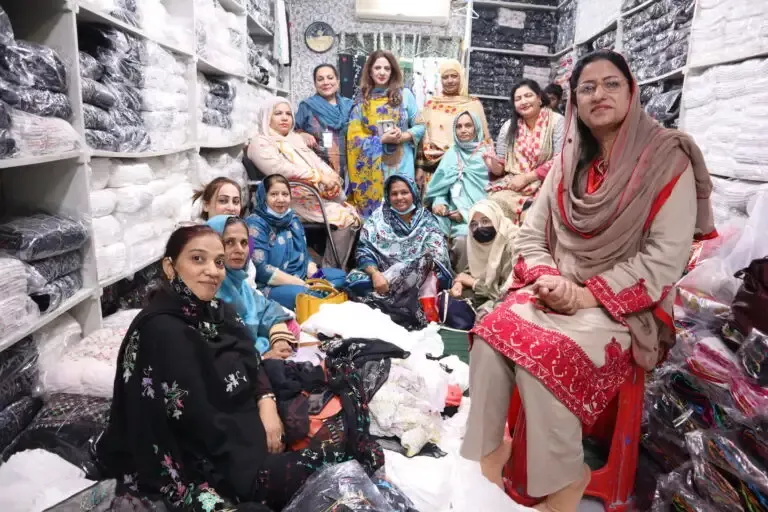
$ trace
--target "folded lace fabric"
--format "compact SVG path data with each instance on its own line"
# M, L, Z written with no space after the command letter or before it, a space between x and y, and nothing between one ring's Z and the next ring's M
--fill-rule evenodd
M114 190L105 189L92 191L90 195L91 213L94 218L102 217L110 214L114 212L117 200Z
M123 233L121 224L114 215L108 215L106 216L92 219L92 223L94 234L94 242L98 248L99 247L108 246L122 241L122 237Z
M23 295L27 293L27 280L25 276L25 267L23 263L16 258L0 254L0 298L4 298L16 295Z
M4 338L18 330L28 326L35 322L40 317L40 312L38 307L34 301L26 295L18 295L7 298L0 299L0 339Z

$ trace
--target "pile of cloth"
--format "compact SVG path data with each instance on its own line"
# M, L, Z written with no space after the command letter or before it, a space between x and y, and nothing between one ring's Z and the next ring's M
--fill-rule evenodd
M20 260L24 269L16 274L3 276L8 282L9 297L4 295L0 304L7 307L4 312L9 320L7 330L12 331L39 314L53 311L83 287L82 270L83 262L82 249L89 237L87 225L81 220L40 212L29 215L0 218L0 248L8 257ZM4 258L4 264L18 266ZM26 295L33 301L31 305Z
M200 107L198 111L198 129L200 140L206 145L214 145L232 143L244 133L237 131L233 120L233 113L235 109L235 99L237 95L238 87L234 80L206 75L199 72L197 76Z
M274 3L269 0L249 0L245 3L247 4L248 14L251 16L264 27L273 32L274 32L275 20L272 5Z
M72 107L67 95L68 79L65 64L55 50L44 45L16 39L11 22L5 11L0 6L0 158L53 154L76 150L80 147L79 137L69 122L72 115Z
M243 19L223 8L219 0L194 0L196 27L196 49L197 55L227 72L233 74L245 74L245 63L241 57L245 52L245 32L242 25Z
M636 489L640 509L665 510L673 504L683 510L763 510L768 502L768 352L768 323L764 320L768 286L768 247L760 233L768 216L768 192L758 196L754 217L738 229L724 227L720 238L700 244L693 253L689 271L679 284L679 298L675 308L677 343L666 363L655 371L646 388L641 461L637 475L660 475L657 481L643 479Z
M554 46L555 53L562 51L574 44L576 13L577 0L571 0L564 3L558 8L557 15L556 40Z
M472 38L473 44L480 47L515 50L538 51L530 48L525 48L526 44L541 45L540 51L544 54L549 53L557 38L557 16L555 12L534 10L515 10L505 7L477 7L476 11L480 18L472 22Z

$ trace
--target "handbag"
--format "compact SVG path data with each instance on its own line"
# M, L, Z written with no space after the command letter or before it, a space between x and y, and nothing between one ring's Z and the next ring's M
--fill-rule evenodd
M337 290L328 281L321 279L307 279L305 284L309 285L305 291L297 295L295 312L297 321L300 325L313 315L319 311L321 305L326 304L340 304L348 301L348 297L345 292Z
M735 276L743 281L731 305L732 323L733 327L745 336L748 336L753 328L757 329L763 333L768 333L768 283L768 256L760 259L753 260L748 267L737 272Z
M459 299L451 296L449 290L444 290L438 294L438 310L440 323L445 326L457 330L468 331L472 329L475 323L476 317L476 312L468 299Z

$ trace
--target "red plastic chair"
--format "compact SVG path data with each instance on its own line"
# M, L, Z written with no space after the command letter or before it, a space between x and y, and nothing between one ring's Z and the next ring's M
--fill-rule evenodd
M610 446L610 452L604 467L592 471L591 481L584 494L599 499L605 504L606 510L610 512L624 512L631 509L630 502L633 492L638 456L644 395L645 371L639 367L635 367L633 374L620 388L617 396L592 427L584 429L583 435L597 440L605 446ZM512 455L504 470L506 492L515 501L526 506L536 505L542 499L529 497L526 493L527 472L525 416L518 390L515 389L510 404L508 423L512 440Z

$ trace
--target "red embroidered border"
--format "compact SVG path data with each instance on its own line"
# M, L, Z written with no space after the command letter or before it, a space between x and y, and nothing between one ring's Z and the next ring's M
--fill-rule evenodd
M513 269L514 279L510 286L510 290L516 290L530 284L543 275L560 275L559 271L555 268L547 265L537 265L529 269L522 255L520 255Z
M598 368L575 341L560 332L546 329L524 319L512 311L508 301L517 302L515 298L508 298L504 303L486 317L472 330L472 334L479 336L494 348L542 382L553 394L563 404L587 426L593 424L615 396L632 369L632 358L630 350L623 351L615 338L605 346L605 364Z
M655 303L648 293L643 279L615 294L605 279L602 276L598 275L584 281L585 286L592 292L595 297L605 308L614 319L618 322L624 323L623 316L647 309L653 306Z

